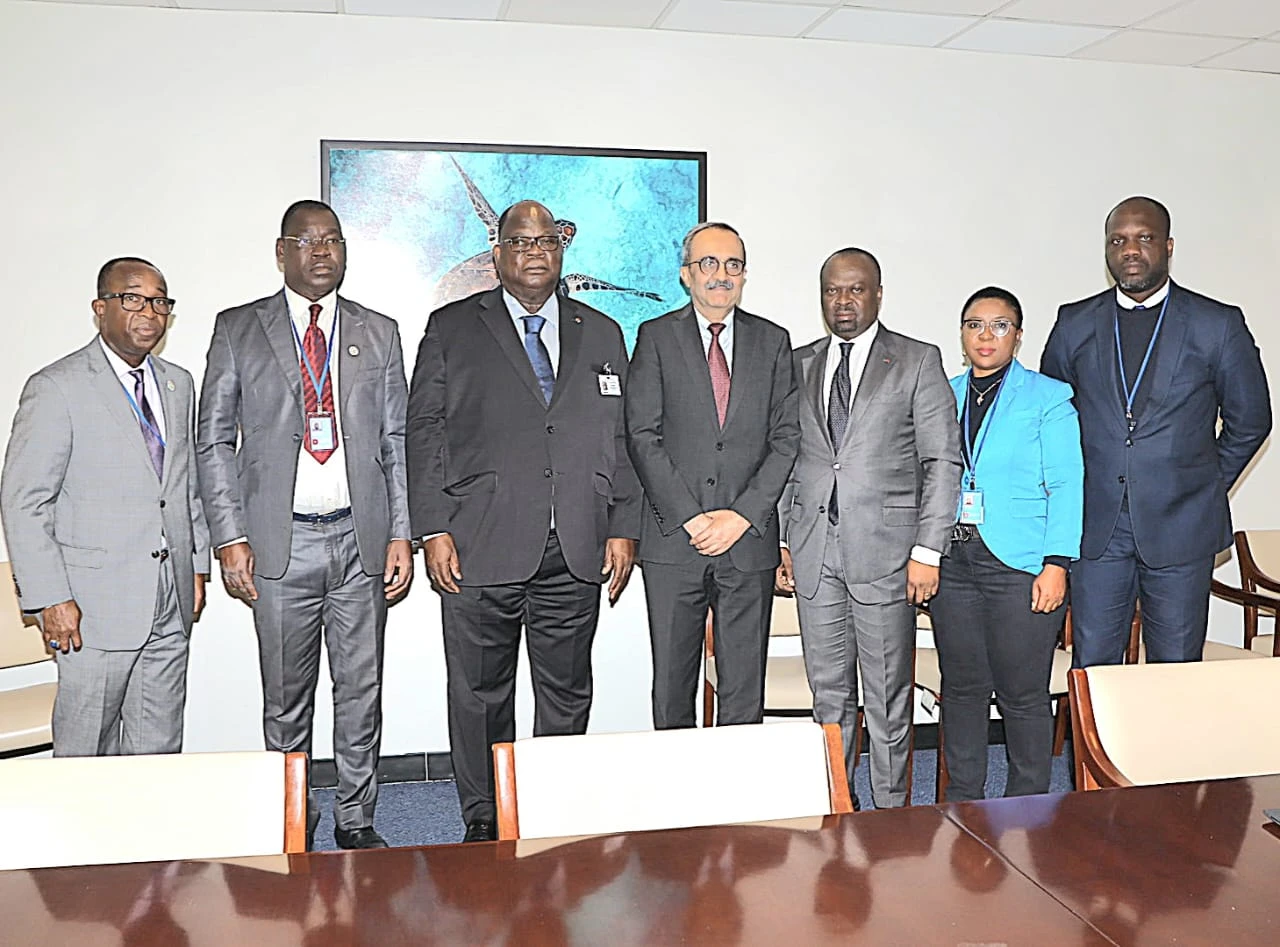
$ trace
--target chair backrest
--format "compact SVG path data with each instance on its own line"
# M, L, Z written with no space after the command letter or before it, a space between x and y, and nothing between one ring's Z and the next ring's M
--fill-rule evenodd
M16 667L51 659L52 654L45 645L38 626L25 623L14 585L11 563L3 560L0 564L0 668Z
M775 595L772 602L772 609L770 631L770 637L792 637L800 635L797 603L794 596L787 596Z
M1094 667L1070 672L1070 685L1075 752L1084 774L1084 788L1155 784L1280 773L1280 740L1266 738L1258 729L1239 726L1241 719L1270 719L1274 712L1275 695L1280 692L1280 660L1264 659L1244 661L1208 661L1180 664L1144 664Z
M852 811L838 726L802 721L708 728L532 738L494 746L499 838L547 838L774 820Z
M1265 587L1280 585L1280 529L1250 530L1239 531L1235 534L1237 555L1241 572L1242 582L1246 583L1244 587L1252 590L1252 583L1261 584Z
M0 847L0 870L63 866L219 858L305 851L306 759L304 753L250 752L0 760L0 819L4 826L4 843Z

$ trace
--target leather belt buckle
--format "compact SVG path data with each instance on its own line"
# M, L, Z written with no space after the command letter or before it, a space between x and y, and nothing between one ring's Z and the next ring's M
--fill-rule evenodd
M977 535L977 531L974 526L967 524L957 524L952 528L951 541L963 543L971 540Z

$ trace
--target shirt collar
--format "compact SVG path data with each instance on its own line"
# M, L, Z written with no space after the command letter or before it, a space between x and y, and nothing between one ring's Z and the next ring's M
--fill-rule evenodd
M312 302L299 294L286 285L284 289L286 303L292 320L304 330L310 321L310 308ZM336 289L315 302L321 305L321 322L332 321L337 298ZM326 326L320 325L323 331L328 332Z
M699 326L700 331L709 333L710 320L707 319L694 307L695 316ZM733 319L736 312L735 306L722 321L725 326L725 331L731 331L733 326Z
M132 384L132 379L129 373L136 370L126 362L108 346L100 334L99 342L113 371L122 382L127 380ZM138 368L144 368L149 366L150 355L149 354Z
M859 346L869 346L878 334L880 325L878 317L867 329L853 340L844 340L833 334L830 336L829 357L840 358L840 343L851 342L855 348L850 350L852 354Z
M1118 285L1116 289L1116 300L1121 309L1131 310L1140 305L1148 309L1157 307L1162 304L1170 292L1171 281L1167 277L1164 285L1149 297L1140 303L1134 300L1123 292Z
M521 303L504 288L502 292L502 298L511 317L515 320L519 320L528 315L538 315L543 317L546 322L557 328L560 313L558 296L555 292L546 300L541 308L535 313L528 312Z

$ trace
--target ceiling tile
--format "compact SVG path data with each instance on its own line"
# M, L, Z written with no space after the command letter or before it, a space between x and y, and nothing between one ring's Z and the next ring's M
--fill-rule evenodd
M1280 42L1254 42L1206 61L1200 64L1208 67L1260 72L1280 73Z
M171 8L176 6L175 0L109 0L110 4L120 6L146 6ZM63 2L104 5L108 0L43 0L43 2Z
M381 15L407 17L429 17L481 20L496 19L503 0L342 0L345 13L365 15Z
M994 12L1009 0L846 0L845 7L862 8L906 12L969 15L984 15Z
M1116 34L1079 52L1075 58L1172 65L1190 65L1239 46L1239 39L1150 32L1138 30L1127 30Z
M1207 35L1231 36L1245 38L1263 37L1280 30L1280 4L1272 0L1190 0L1190 2L1152 18L1141 25L1148 29Z
M836 12L806 35L812 38L847 40L897 45L935 46L978 21L973 17L904 13L847 8Z
M664 17L659 26L666 29L768 36L796 37L800 35L828 11L830 7L803 4L750 2L750 0L680 0L679 4Z
M1181 0L1017 0L999 11L999 17L1060 23L1083 24L1103 26L1130 26L1158 13L1178 5Z
M1033 55L1065 56L1110 35L1115 31L1105 28L998 20L984 20L968 31L945 44L948 48Z
M511 0L503 18L509 20L564 24L621 27L650 27L667 6L667 0L629 0L625 3L604 4L594 0Z
M316 12L333 13L337 12L337 0L176 0L178 6L185 9L240 11L294 12Z

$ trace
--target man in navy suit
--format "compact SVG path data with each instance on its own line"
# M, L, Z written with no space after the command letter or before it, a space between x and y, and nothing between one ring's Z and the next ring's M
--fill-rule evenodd
M1106 221L1106 261L1116 286L1087 299L1062 306L1042 357L1041 372L1072 384L1080 419L1086 475L1082 553L1070 571L1076 667L1121 663L1135 601L1140 603L1149 662L1199 661L1206 635L1209 591L1215 555L1230 545L1232 532L1227 493L1266 438L1272 423L1268 386L1257 347L1240 310L1183 288L1168 278L1173 246L1168 209L1149 197L1131 197L1113 208Z

